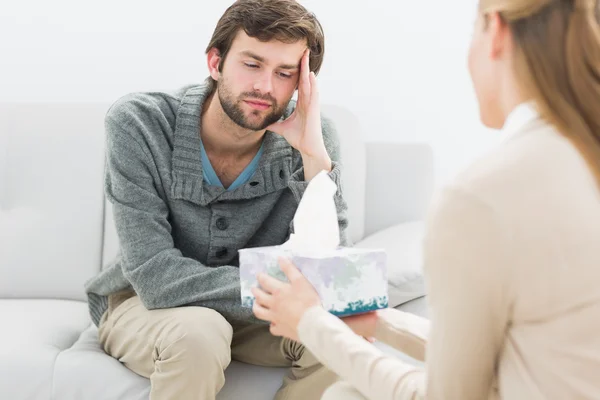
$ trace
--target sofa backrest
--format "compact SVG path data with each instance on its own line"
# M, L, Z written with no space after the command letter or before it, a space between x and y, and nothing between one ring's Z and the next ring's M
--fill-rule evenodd
M100 104L0 104L0 298L49 298L84 299L83 283L99 271L103 236L103 162L104 158L103 121L107 106Z
M428 210L434 189L434 154L430 145L423 143L406 143L370 142L366 145L367 162L365 194L366 192L364 234L367 236L397 224L424 219Z
M103 189L104 155L104 117L109 104L66 104L0 103L0 298L56 298L85 300L83 287L86 280L98 273L117 253L118 243L110 206L105 205ZM365 200L365 148L360 137L360 130L356 117L346 110L336 106L323 106L323 112L334 121L340 136L342 157L344 168L344 192L349 206L350 234L354 242L362 238L364 230Z

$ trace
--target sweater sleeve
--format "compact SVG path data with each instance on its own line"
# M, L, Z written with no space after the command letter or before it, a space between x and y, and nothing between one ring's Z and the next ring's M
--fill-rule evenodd
M307 311L301 320L298 329L300 341L312 352L319 361L345 381L350 383L367 398L380 400L403 399L419 400L425 398L425 375L422 370L395 358L387 355L356 334L343 322L320 307L313 307Z
M135 133L135 125L130 124L124 129L109 113L106 120L107 148L105 180L105 192L108 199L113 205L114 218L120 244L123 273L147 309L169 308L187 305L197 305L212 308L231 320L258 322L252 314L252 309L241 307L239 277L239 270L233 266L210 268L196 260L186 257L175 247L169 217L169 209L160 188L159 175L148 149Z

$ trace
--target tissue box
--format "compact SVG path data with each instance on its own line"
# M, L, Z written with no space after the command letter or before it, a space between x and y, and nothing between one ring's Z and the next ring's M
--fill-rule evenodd
M386 265L387 257L385 251L351 248L339 248L317 256L300 255L280 246L264 247L243 249L239 251L240 259L241 298L243 306L252 307L254 300L251 288L258 286L257 277L258 273L264 272L282 281L288 281L278 265L278 257L289 258L315 288L319 295L325 309L337 316L347 316L371 311L388 307L387 269Z

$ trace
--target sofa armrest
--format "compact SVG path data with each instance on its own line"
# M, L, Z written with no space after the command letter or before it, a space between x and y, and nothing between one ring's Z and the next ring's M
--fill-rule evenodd
M420 143L387 143L371 142L366 144L367 150L366 207L365 236L369 235L396 224L423 219L430 201L434 185L434 170L433 151L429 145Z
M395 307L426 295L426 290L422 265L423 261L422 252L422 243L425 229L424 222L417 221L398 224L369 236L356 244L356 248L379 249L384 249L387 255L388 299L389 307Z

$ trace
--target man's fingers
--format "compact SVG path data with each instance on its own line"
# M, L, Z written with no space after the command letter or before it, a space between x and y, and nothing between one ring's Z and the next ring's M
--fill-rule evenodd
M318 107L319 101L319 92L318 85L315 73L311 71L309 77L311 89L311 104L316 104L317 108Z
M306 49L304 54L303 61L303 72L305 76L305 78L308 78L309 77L310 69L310 49Z
M304 53L301 62L301 66L299 88L298 103L306 107L310 102L311 91L310 80L310 70L309 61L310 51L308 48Z

